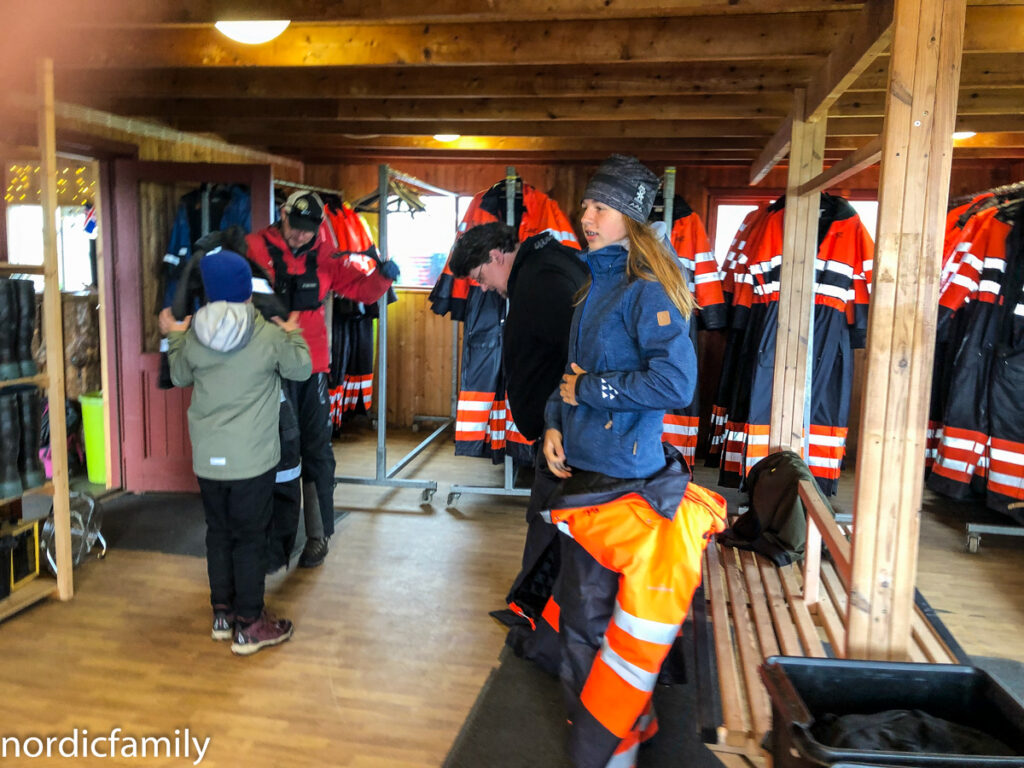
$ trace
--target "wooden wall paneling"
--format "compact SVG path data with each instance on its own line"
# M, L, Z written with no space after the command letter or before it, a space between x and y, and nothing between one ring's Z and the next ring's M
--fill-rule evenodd
M446 417L450 415L452 321L449 317L436 315L430 309L428 292L420 290L398 290L399 301L389 306L388 327L388 422L394 426L411 427L415 416L429 416Z
M847 626L848 655L853 658L907 659L909 650L917 560L925 434L934 348L939 273L949 180L965 13L965 0L897 0L883 140L878 234L868 332L866 381L862 409L862 438L857 465L852 577Z

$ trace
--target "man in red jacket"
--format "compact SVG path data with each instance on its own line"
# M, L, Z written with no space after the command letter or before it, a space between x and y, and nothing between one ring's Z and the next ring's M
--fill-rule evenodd
M385 294L398 274L397 266L391 261L379 264L374 254L339 252L329 225L324 220L323 202L315 192L299 191L292 194L281 208L281 218L276 224L246 236L248 258L265 270L273 284L267 288L280 297L289 312L298 312L298 321L312 357L312 376L305 382L283 382L297 411L300 433L304 505L307 541L299 561L300 567L315 567L322 563L328 551L328 540L334 530L333 497L335 462L331 441L330 410L327 381L329 350L324 301L329 291L361 303L374 303Z

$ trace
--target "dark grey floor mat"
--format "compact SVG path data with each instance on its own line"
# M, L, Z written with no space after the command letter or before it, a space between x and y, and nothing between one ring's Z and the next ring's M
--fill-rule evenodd
M143 494L124 494L102 502L102 530L110 549L142 550L199 557L205 557L205 517L199 494L175 493L147 493Z
M146 493L142 494L124 494L102 501L102 530L110 549L140 550L198 557L205 557L205 517L200 494L178 493ZM293 556L300 552L306 541L301 520ZM347 513L336 510L335 521L341 520Z
M519 659L506 648L501 654L499 666L492 671L443 765L451 768L572 768L565 748L567 733L566 716L559 681L543 672L533 664ZM722 764L699 739L696 730L694 685L658 686L654 700L660 728L658 735L640 750L637 768L721 768Z

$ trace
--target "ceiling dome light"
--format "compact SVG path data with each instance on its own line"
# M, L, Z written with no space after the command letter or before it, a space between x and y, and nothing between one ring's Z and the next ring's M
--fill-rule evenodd
M462 135L456 134L437 134L433 136L435 141L442 143L451 143L456 141L460 139Z
M261 20L257 21L217 21L214 26L224 35L237 42L248 44L258 44L265 43L279 36L290 25L290 20Z
M971 131L957 131L952 134L952 138L955 140L963 140L971 138L975 136L977 132Z

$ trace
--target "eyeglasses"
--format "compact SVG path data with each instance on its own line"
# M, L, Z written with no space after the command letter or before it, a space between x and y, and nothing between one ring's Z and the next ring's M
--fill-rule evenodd
M468 273L468 277L472 280L478 283L482 284L483 280L482 272L485 266L491 262L487 261L479 265Z

